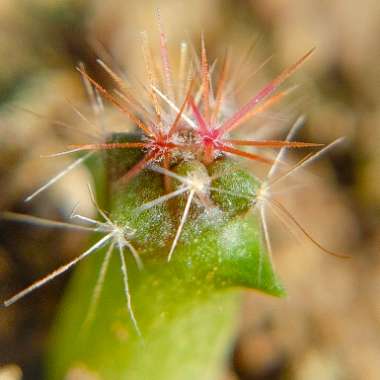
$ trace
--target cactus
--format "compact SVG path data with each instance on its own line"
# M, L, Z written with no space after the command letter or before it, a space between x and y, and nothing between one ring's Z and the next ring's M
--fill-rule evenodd
M162 74L157 76L147 37L143 34L143 48L149 84L144 90L144 100L140 100L104 62L98 61L118 87L116 92L108 91L88 74L83 66L79 67L96 113L103 108L102 97L108 101L126 116L136 128L135 132L111 133L101 142L71 146L68 151L58 154L87 153L26 199L29 201L78 165L86 162L93 175L100 206L91 192L100 220L95 220L79 215L71 216L84 224L67 224L63 226L88 230L101 235L81 256L6 301L7 306L59 275L79 262L86 260L76 271L62 303L53 334L47 362L49 379L63 379L80 370L95 379L216 379L233 338L239 304L240 289L254 289L276 297L286 294L273 269L265 206L268 202L320 248L330 254L305 231L283 205L272 198L271 190L274 184L303 167L336 142L293 166L279 169L285 149L315 147L320 144L290 141L302 122L295 123L286 140L262 140L234 139L230 136L238 127L283 98L288 92L276 90L312 53L312 49L290 67L285 70L231 115L225 106L226 82L228 77L229 57L224 60L214 89L203 36L200 57L193 65L182 61L181 83L174 87L166 37L159 19L162 65ZM233 156L260 162L271 166L266 180L261 181L241 165ZM281 148L275 159L246 149L253 148ZM90 158L100 153L100 161L95 162ZM187 56L183 43L181 57ZM200 68L194 72L192 66Z

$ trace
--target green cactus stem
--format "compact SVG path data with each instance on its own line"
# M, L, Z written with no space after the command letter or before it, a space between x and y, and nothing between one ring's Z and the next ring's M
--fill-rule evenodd
M182 216L188 193L146 209L140 207L165 194L164 175L148 169L143 170L125 186L118 180L143 154L137 149L113 149L106 154L109 187L107 203L112 221L135 231L131 241L144 263L144 269L139 270L129 251L125 250L130 292L134 312L142 337L138 335L131 321L126 302L118 252L113 252L94 316L90 322L85 323L93 291L106 250L98 251L78 268L65 295L55 327L48 359L48 378L52 380L62 379L76 367L86 371L95 379L164 380L217 379L233 340L239 303L240 288L255 289L274 296L284 296L284 291L275 274L265 248L258 218L252 210L258 183L250 174L228 158L222 157L207 167L196 161L182 161L170 169L183 177L195 172L210 178L211 188L219 188L225 192L209 191L207 197L210 206L206 208L195 195L189 215L170 262L167 256ZM132 140L130 135L116 135L113 140ZM174 190L182 186L175 178L171 184Z

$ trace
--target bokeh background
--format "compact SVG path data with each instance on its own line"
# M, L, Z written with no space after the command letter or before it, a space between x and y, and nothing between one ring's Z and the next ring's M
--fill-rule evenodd
M284 300L273 299L253 292L245 294L235 343L225 364L223 380L295 379L300 380L375 380L380 378L380 110L379 106L380 92L380 3L376 0L343 0L323 1L301 0L194 0L190 1L82 0L0 0L0 210L11 210L60 220L66 218L77 201L85 211L91 214L86 185L90 178L85 168L79 168L43 195L26 204L23 200L48 178L70 162L70 158L40 159L41 155L60 151L75 140L86 141L86 134L94 135L90 126L79 117L74 107L91 116L76 66L81 60L102 84L109 80L94 62L98 56L137 76L143 66L139 44L139 31L147 30L154 41L157 36L155 9L159 5L171 47L177 48L183 38L199 46L199 34L204 31L211 60L222 55L228 45L232 48L241 86L237 101L245 99L268 80L314 45L318 50L291 81L299 86L284 105L259 117L254 124L265 123L278 138L300 113L307 115L307 125L299 137L306 141L328 143L340 136L346 136L346 142L310 168L314 175L307 179L307 185L285 200L292 212L321 243L337 251L347 252L354 257L348 261L334 259L318 251L305 239L296 239L274 219L271 228L277 269L290 295ZM42 379L43 353L47 346L49 329L69 274L10 308L0 310L0 379ZM3 299L77 254L86 246L87 236L0 221L0 295ZM124 124L110 110L107 118L116 124ZM254 76L261 62L273 55L272 60ZM254 48L248 56L244 53L252 44ZM63 127L57 120L73 127Z

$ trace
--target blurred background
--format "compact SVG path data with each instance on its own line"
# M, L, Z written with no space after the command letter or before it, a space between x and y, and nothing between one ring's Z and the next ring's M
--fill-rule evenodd
M297 240L274 219L271 228L277 269L288 292L287 299L277 300L253 292L245 294L236 341L226 362L222 380L323 379L374 380L380 378L380 112L378 105L380 97L380 3L376 0L292 1L270 0L197 0L188 1L84 0L0 0L0 208L60 220L65 219L78 201L86 214L91 214L86 185L90 177L84 167L78 168L44 194L27 204L23 200L49 178L71 162L71 157L47 159L39 156L61 151L74 141L85 141L95 136L88 123L78 116L77 108L91 119L91 113L75 66L81 61L102 84L110 81L95 62L98 56L131 75L138 76L143 67L139 38L141 30L148 30L154 46L158 40L154 8L160 7L174 62L182 39L191 40L198 48L201 31L205 33L210 61L222 56L227 46L233 48L233 63L239 72L237 102L244 101L270 79L315 45L318 50L290 81L298 86L287 101L253 121L254 125L269 125L274 137L283 137L285 131L300 113L307 116L307 123L299 139L327 144L340 136L346 136L346 142L309 168L317 176L285 201L292 212L319 241L330 248L354 256L350 261L332 258L315 249L306 239ZM47 345L49 330L65 285L69 278L68 274L17 304L0 312L0 379L42 379L43 355ZM11 223L0 222L0 296L2 300L76 255L86 247L87 236ZM121 126L125 122L109 110L106 122ZM259 71L262 61L273 55L272 59ZM303 157L298 151L294 158Z

